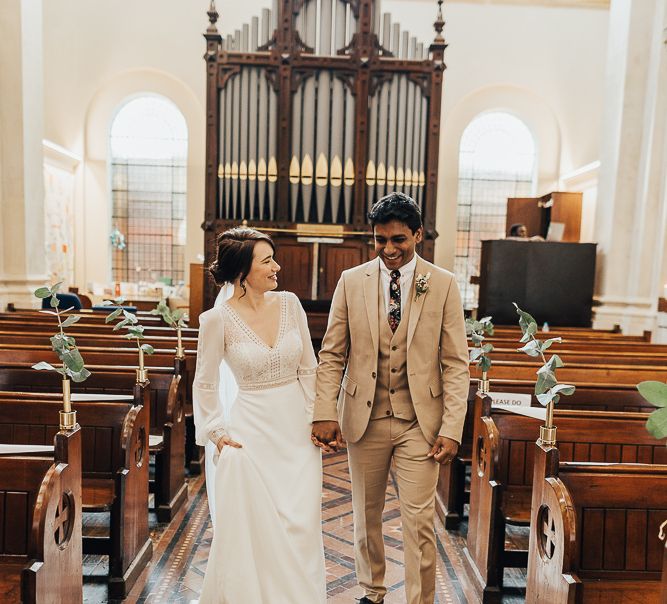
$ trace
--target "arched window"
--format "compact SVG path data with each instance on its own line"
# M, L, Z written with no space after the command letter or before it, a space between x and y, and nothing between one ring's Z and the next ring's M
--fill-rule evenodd
M185 119L176 106L166 98L153 95L146 95L132 99L121 106L112 122L110 134L110 164L112 200L112 280L133 282L162 280L176 284L184 279L184 253L186 234L186 180L188 135Z
M459 155L459 168L455 270L465 309L477 308L478 285L470 283L470 277L478 275L481 251L481 241L485 239L497 239L505 236L506 204L508 197L531 196L534 186L536 150L532 134L522 121L509 113L496 111L478 115L466 128L461 139Z

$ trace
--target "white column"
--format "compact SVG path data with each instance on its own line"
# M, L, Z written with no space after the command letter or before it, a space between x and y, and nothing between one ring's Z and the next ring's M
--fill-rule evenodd
M0 5L0 309L4 310L7 302L13 302L18 306L35 305L32 290L44 283L45 274L43 155L42 151L43 129L43 56L42 33L42 0L1 0Z
M662 293L662 276L665 254L665 227L667 215L667 202L665 194L667 127L667 60L665 42L665 21L667 14L667 0L611 0L606 91L606 104L603 115L599 192L596 211L595 233L599 246L596 292L599 305L595 310L594 327L608 327L619 323L625 333L639 333L646 329L656 331L657 299Z

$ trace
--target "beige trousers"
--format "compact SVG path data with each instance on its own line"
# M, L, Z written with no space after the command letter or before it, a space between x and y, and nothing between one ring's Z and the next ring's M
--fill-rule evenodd
M435 593L436 553L434 526L434 511L435 493L439 465L431 458L426 458L430 448L416 420L401 420L392 416L370 421L364 436L358 442L347 444L352 486L356 574L359 584L364 588L366 597L373 602L381 602L387 590L384 584L385 562L382 521L389 470L393 459L399 495L404 552L406 604L433 604Z

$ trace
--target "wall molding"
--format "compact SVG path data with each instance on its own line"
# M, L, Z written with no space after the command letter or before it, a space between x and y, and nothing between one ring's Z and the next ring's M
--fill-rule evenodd
M534 6L539 6L547 8L562 8L585 9L592 9L609 10L611 0L450 0L447 4L465 4L488 5Z
M44 159L45 163L55 166L67 171L74 172L78 166L82 161L82 157L55 143L49 140L45 139L42 142Z

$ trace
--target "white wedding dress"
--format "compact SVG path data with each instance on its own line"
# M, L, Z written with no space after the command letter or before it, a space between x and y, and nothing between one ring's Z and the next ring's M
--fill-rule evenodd
M200 599L200 604L326 604L326 580L321 525L321 497L322 471L321 452L310 441L316 362L304 312L296 295L285 292L269 294L280 296L280 323L276 342L270 348L227 303L201 314L196 374L193 389L194 418L198 445L209 444L223 431L244 447L240 449L225 446L215 465L208 466L209 498L214 524L214 535ZM233 404L225 413L218 399L222 360L227 363L239 388Z

